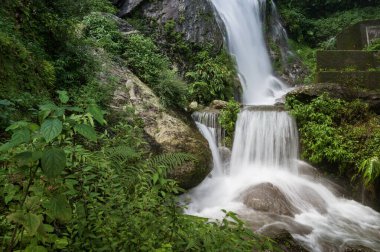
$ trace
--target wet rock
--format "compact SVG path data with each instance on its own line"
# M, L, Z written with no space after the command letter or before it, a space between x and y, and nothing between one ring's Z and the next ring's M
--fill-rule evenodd
M220 110L220 109L224 109L227 105L228 102L220 100L215 100L211 102L210 107L210 108Z
M119 8L119 11L118 15L122 17L128 14L133 10L140 4L145 0L113 0L113 4Z
M229 164L231 157L231 150L229 148L222 146L220 148L219 146L219 151L221 159L224 164Z
M371 109L378 114L380 114L380 91L376 90L369 90L361 88L356 87L352 87L348 85L338 84L325 83L316 84L300 86L295 89L287 94L287 97L294 97L299 100L307 102L315 98L324 93L328 93L332 98L338 98L350 101L357 99L359 99L364 102L368 103Z
M163 26L169 21L174 21L175 27L175 31L183 34L186 41L198 44L203 44L208 43L213 45L218 50L223 46L223 36L218 24L214 16L211 2L207 0L164 0L160 1L138 0L120 0L114 2L120 9L119 16L125 16L131 14L135 11L142 15L143 18L153 20L159 25Z
M297 211L292 205L289 201L284 195L277 187L270 183L264 183L251 187L242 193L242 199L245 205L250 208L259 211L266 212L280 215L293 216Z
M193 124L189 123L177 114L161 105L159 99L147 85L142 82L124 66L115 62L107 62L103 59L103 64L110 69L111 74L120 80L119 85L115 91L113 97L111 104L111 108L116 111L122 113L127 107L133 107L137 116L143 121L145 134L150 138L149 142L155 145L155 149L159 149L162 153L174 153L181 152L193 154L196 160L187 162L181 166L169 172L169 177L177 180L182 188L189 189L197 185L208 175L211 170L211 154L207 142Z
M194 112L194 111L198 110L199 106L198 102L194 101L190 103L188 107L188 109L190 112Z
M273 239L283 251L288 252L305 252L309 251L307 250L298 243L286 229L283 229L279 228L277 229L271 229L273 230L267 232L263 232L262 234Z

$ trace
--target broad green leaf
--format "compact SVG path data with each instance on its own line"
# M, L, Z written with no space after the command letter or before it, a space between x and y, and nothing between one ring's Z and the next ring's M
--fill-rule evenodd
M56 119L49 119L45 121L44 122L41 126L41 133L47 142L49 142L59 135L62 131L62 123L60 120Z
M30 140L30 133L29 129L25 128L21 129L19 129L14 132L10 141L14 146L16 146L20 144L29 142Z
M42 221L42 216L38 216L34 214L30 213L26 213L19 211L18 212L11 214L7 216L8 220L9 220L18 224L21 224L25 229L31 236L35 235L39 226L41 225Z
M9 142L7 143L6 143L0 146L0 152L5 152L14 147L14 144L13 144Z
M66 156L63 150L54 148L50 149L48 149L43 152L42 157L42 163L41 161L43 173L44 173L47 177L52 178L56 177L60 175L64 169L66 165Z
M21 165L26 165L33 161L34 161L33 158L33 153L28 151L24 152L23 152L16 155L15 158Z
M49 110L43 110L45 111L40 111L38 114L38 119L41 124L50 114L52 112Z
M24 121L18 121L12 124L8 127L7 127L5 131L9 131L12 130L12 131L18 128L22 128L27 127L29 123Z
M48 251L45 247L34 244L30 244L24 251L25 252L48 252Z
M95 142L97 141L97 137L96 132L93 127L90 126L85 124L79 124L74 127L74 130L86 138L90 140Z
M59 107L55 110L54 115L54 116L58 117L62 117L65 113L65 108L63 107Z
M70 220L72 216L72 211L70 206L65 196L60 194L56 194L58 195L53 195L49 200L44 206L46 209L49 216L54 219L57 219L62 222L66 222Z
M152 177L153 183L154 184L156 184L159 178L159 174L158 173L154 173Z
M8 100L0 100L0 105L4 106L8 106L13 105L15 104Z
M59 100L60 98L61 103L65 104L69 101L69 97L67 93L67 91L57 91L57 92L59 96Z
M68 246L69 243L68 242L67 238L65 237L61 238L60 238L55 241L54 244L57 249L63 249Z
M65 106L64 107L65 109L69 111L83 113L84 111L83 109L79 107Z
M93 103L89 105L87 110L94 118L94 119L102 125L103 125L107 122L104 119L103 114L104 114L102 110L94 103Z
M46 103L48 104L39 105L39 109L42 111L50 111L50 112L55 110L57 109L57 105L56 105L52 103Z
M29 123L28 127L30 131L34 132L39 130L40 129L39 125L38 125L34 123Z

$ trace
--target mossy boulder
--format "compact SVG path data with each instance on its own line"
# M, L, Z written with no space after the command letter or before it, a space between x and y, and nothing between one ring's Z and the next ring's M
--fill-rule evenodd
M120 78L120 84L114 92L113 100L111 105L114 110L121 111L129 107L133 107L137 116L142 119L144 126L144 130L149 138L149 143L160 153L172 153L181 152L193 154L196 161L187 162L181 166L169 172L169 177L177 180L182 188L189 189L197 185L208 175L211 170L212 157L207 142L199 132L192 121L181 115L162 106L159 99L147 85L142 82L132 73L127 69L121 66L114 66L113 70Z
M352 101L358 99L364 102L368 103L371 109L378 114L380 114L380 90L370 90L363 88L348 85L332 83L318 83L320 84L307 85L299 86L285 96L290 97L294 97L298 100L303 101L310 101L324 93L328 93L330 97L335 98L343 99L348 101Z

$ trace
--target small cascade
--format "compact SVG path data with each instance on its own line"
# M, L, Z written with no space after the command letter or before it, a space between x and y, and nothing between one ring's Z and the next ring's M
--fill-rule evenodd
M225 156L225 148L223 143L225 135L225 132L219 124L218 119L219 113L216 111L204 111L202 112L197 112L193 113L192 117L196 123L199 130L208 142L213 158L213 169L211 175L215 176L219 176L227 173L226 166L227 161Z
M214 139L217 144L218 147L223 146L225 146L224 145L223 141L225 136L225 132L220 125L218 121L219 112L217 111L203 111L199 112L195 112L191 115L194 121L202 124L209 128L213 133Z
M297 169L296 165L298 152L298 135L295 122L285 111L270 111L266 110L252 111L245 109L239 115L236 126L236 131L231 160L231 173L234 173L252 164L257 168L269 167L279 169L283 167L295 173Z

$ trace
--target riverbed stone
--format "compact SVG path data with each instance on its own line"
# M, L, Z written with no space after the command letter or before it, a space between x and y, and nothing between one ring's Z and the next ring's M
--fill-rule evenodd
M279 188L274 185L270 183L261 183L263 184L256 185L247 189L246 191L242 193L242 199L245 205L249 208L259 211L271 213L280 215L293 216L297 211L292 205Z

